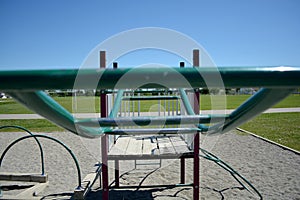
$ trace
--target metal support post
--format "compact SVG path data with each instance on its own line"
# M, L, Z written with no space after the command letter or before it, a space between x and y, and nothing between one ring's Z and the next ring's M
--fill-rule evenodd
M138 116L140 116L140 111L141 113L140 106L140 100L138 100ZM140 96L140 93L138 93L138 96Z
M180 174L181 174L180 177L180 184L185 184L185 158L181 157L180 160L181 169Z
M196 133L194 139L194 176L193 193L193 199L195 200L199 200L199 184L199 169L200 171L199 162L199 133Z
M181 157L180 161L181 169L181 178L180 183L183 184L185 183L185 158ZM180 68L184 68L185 64L184 62L180 62Z
M102 199L104 200L108 200L109 198L108 178L108 143L107 145L108 139L108 135L104 135L101 139L101 144L102 164L102 180L103 188ZM101 91L100 96L101 96L100 101L101 115L102 119L103 117L107 117L107 102L106 95L105 91ZM100 51L100 68L105 68L106 66L106 52L104 51Z
M200 183L199 179L200 173L199 175L200 169L199 164L199 157L200 139L199 132L197 132L194 136L194 178L193 199L195 200L199 200L199 191ZM197 116L199 113L199 90L197 89L195 89L194 98L194 112ZM193 65L194 67L198 67L200 66L199 51L198 49L194 49L193 52Z
M119 160L115 160L115 187L118 188L120 186L119 181Z

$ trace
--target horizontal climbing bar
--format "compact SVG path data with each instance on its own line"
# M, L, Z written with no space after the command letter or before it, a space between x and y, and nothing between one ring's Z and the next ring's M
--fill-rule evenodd
M77 120L76 124L84 126L95 127L101 126L102 127L126 126L132 126L136 125L140 126L155 125L171 125L188 124L192 124L197 125L201 123L211 123L212 120L215 124L217 122L221 122L227 119L228 115L223 115L219 114L221 115L197 115L189 116L191 115L183 116L177 116L155 117L133 117L127 118L129 117L109 118L87 119L85 119Z
M41 70L4 70L0 71L0 90L5 91L13 90L24 91L29 91L51 89L127 89L140 87L141 88L183 88L181 87L206 88L221 87L220 82L211 80L222 80L222 85L224 82L224 87L230 88L251 87L296 88L300 86L300 67L287 67L283 66L275 67L218 67L220 68L210 67L185 68L161 67L153 64L153 66L144 68L100 69L91 69Z
M122 100L129 101L147 100L176 100L181 98L177 96L132 96L130 97L123 97Z
M105 134L114 135L151 135L178 134L193 134L197 132L200 132L201 130L197 128L151 128L147 129L111 129L104 132Z

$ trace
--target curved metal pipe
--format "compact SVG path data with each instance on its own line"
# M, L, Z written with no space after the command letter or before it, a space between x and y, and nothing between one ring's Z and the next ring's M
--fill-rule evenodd
M34 138L37 143L38 144L41 156L41 161L42 173L40 174L44 175L45 174L44 161L44 156L42 147L38 139L36 138ZM30 134L30 135L34 135L34 134L30 132L30 131L25 128L20 126L8 125L6 126L0 126L0 129L10 128L14 128L22 130ZM0 165L1 167L1 162Z
M49 136L43 135L27 135L29 136L24 136L12 142L4 151L0 159L0 167L1 169L2 162L4 158L4 157L10 148L16 144L21 141L32 137L36 138L39 137L49 139L55 142L56 142L64 147L69 153L72 157L75 163L77 169L78 179L78 185L77 189L81 188L81 173L79 164L77 160L77 159L73 153L71 149L62 142L57 139L54 138Z
M235 176L237 176L243 180L246 184L252 188L259 197L262 200L263 198L259 191L245 178L230 166L222 160L210 152L207 151L207 150L200 148L201 152L205 155L198 155L201 157L214 162L221 167L230 173L237 182L244 188L250 192L252 192Z

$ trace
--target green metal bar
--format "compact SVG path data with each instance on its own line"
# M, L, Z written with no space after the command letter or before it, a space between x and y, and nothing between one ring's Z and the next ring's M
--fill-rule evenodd
M37 138L34 138L38 145L40 153L41 159L41 169L42 167L41 172L42 170L41 175L45 175L44 155L41 143L39 141ZM22 130L26 132L30 135L35 135L32 133L27 129L23 127L19 126L12 125L8 125L6 126L0 126L0 129L13 128ZM1 165L2 160L0 163L0 167Z
M38 91L34 92L13 92L7 93L22 104L29 108L33 111L43 116L52 121L54 121L59 125L63 126L66 129L72 132L76 132L76 129L74 123L74 119L72 115L64 108L49 96L45 93L42 91Z
M100 125L101 127L105 127L128 126L135 126L162 125L171 125L188 124L192 124L197 125L200 123L210 123L212 119L216 122L223 121L229 116L227 115L194 115L190 116L169 116L157 117L153 116L151 117L133 117L129 118L125 117L109 118L87 119L78 119L75 123L84 126L93 127L97 127Z
M164 134L162 135L169 134L193 134L198 131L202 131L200 129L196 128L150 128L148 129L108 129L106 132L105 130L105 134L114 135L159 135Z
M194 88L207 88L204 77L210 77L212 78L221 76L225 87L229 88L250 87L295 88L300 86L300 67L286 67L282 66L278 67L222 67L216 68L212 67L190 68L160 68L153 64L153 67L145 68L101 69L94 69L42 70L26 70L0 71L0 90L4 91L15 90L31 91L49 89L74 89L99 89L123 89L135 87L137 86L130 81L124 81L120 84L120 80L127 72L130 77L135 77L131 80L138 83L150 83L143 85L143 88L164 88L164 83L170 88L178 88L183 87L182 82L178 81L178 75L181 74L189 83ZM83 81L74 88L74 83L78 75L81 80L99 80L98 85L89 81ZM221 87L216 83L211 82L209 87Z
M186 110L189 116L190 115L195 115L194 109L192 107L189 100L187 95L184 89L180 88L182 89L179 89L179 92L184 105ZM203 124L198 124L198 128L203 132L206 132L208 130L208 126L207 126Z
M97 88L105 88L112 89L122 76L130 71L130 75L135 77L134 81L144 81L149 82L143 87L162 88L160 80L164 80L169 87L181 87L182 85L177 80L178 72L188 80L192 87L207 87L205 81L202 77L213 77L217 74L220 74L226 87L255 87L268 86L273 89L264 89L262 93L260 92L239 108L231 115L231 119L227 119L225 125L218 124L210 129L215 132L225 132L245 122L282 99L290 93L295 88L300 86L300 67L245 67L239 68L235 67L219 68L219 71L214 68L158 68L154 66L151 68L123 69L117 69L111 70L107 69L71 70L34 70L0 71L0 89L7 92L10 95L35 112L45 117L60 126L76 134L87 137L97 137L108 131L100 128L92 128L79 125L75 125L76 119L67 111L43 92L33 90L40 89L62 89L73 88L78 73L85 78L100 78ZM185 106L190 115L194 115L187 97L183 89L180 92ZM133 83L125 82L118 86L121 88L132 88ZM89 82L80 84L80 88L95 88ZM205 132L207 128L199 124L199 128ZM265 97L261 94L271 93ZM158 81L160 85L155 84ZM214 88L214 85L209 86Z
M114 118L118 116L117 115L120 109L122 101L123 93L124 95L124 90L119 90L117 94L116 99L115 99L113 107L109 115L110 118Z
M14 141L8 146L7 147L2 154L1 158L0 159L0 167L1 167L3 160L6 154L14 145L23 140L34 137L35 138L39 138L37 137L49 139L59 144L65 148L69 153L72 157L75 163L77 170L78 180L78 184L77 189L80 189L81 187L81 172L80 167L78 161L76 157L70 148L62 142L55 138L45 135L27 135L29 136L24 136Z
M194 110L191 105L189 101L188 97L185 91L183 91L185 90L181 88L180 90L179 88L180 95L183 102L185 108L189 116L190 115L195 115Z
M277 89L263 88L260 90L254 95L241 105L234 111L231 113L225 122L225 124L218 124L211 127L209 131L213 133L219 132L220 133L224 133L237 127L261 113L274 105L282 100L288 96L294 91L295 91L295 88L283 89Z
M65 129L79 135L84 137L88 137L92 138L101 136L104 132L98 128L94 128L79 126L75 126L75 118L68 111L49 96L42 91L30 92L23 92L9 92L8 94L25 106L33 111Z
M230 166L226 163L213 154L209 152L204 149L200 148L201 152L205 155L198 155L201 157L214 162L221 167L230 173L241 186L246 189L250 192L252 192L235 176L237 176L243 180L247 185L251 187L260 198L261 199L263 199L262 195L259 192L249 181L236 171Z

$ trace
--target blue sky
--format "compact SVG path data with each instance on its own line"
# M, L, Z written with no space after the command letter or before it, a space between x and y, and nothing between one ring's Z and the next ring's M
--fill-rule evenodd
M185 1L167 0L154 0L148 1L136 0L124 1L120 0L102 1L91 0L87 1L61 0L44 1L22 0L0 0L0 69L60 67L79 67L89 53L94 47L108 38L123 31L135 28L150 27L159 27L171 29L187 35L195 40L204 47L218 66L266 66L287 65L300 66L300 0L189 0ZM131 55L124 65L134 65L141 62L151 62L151 58L155 57L157 62L164 59L164 64L173 65L181 60L174 56L164 53L148 51L149 55Z

